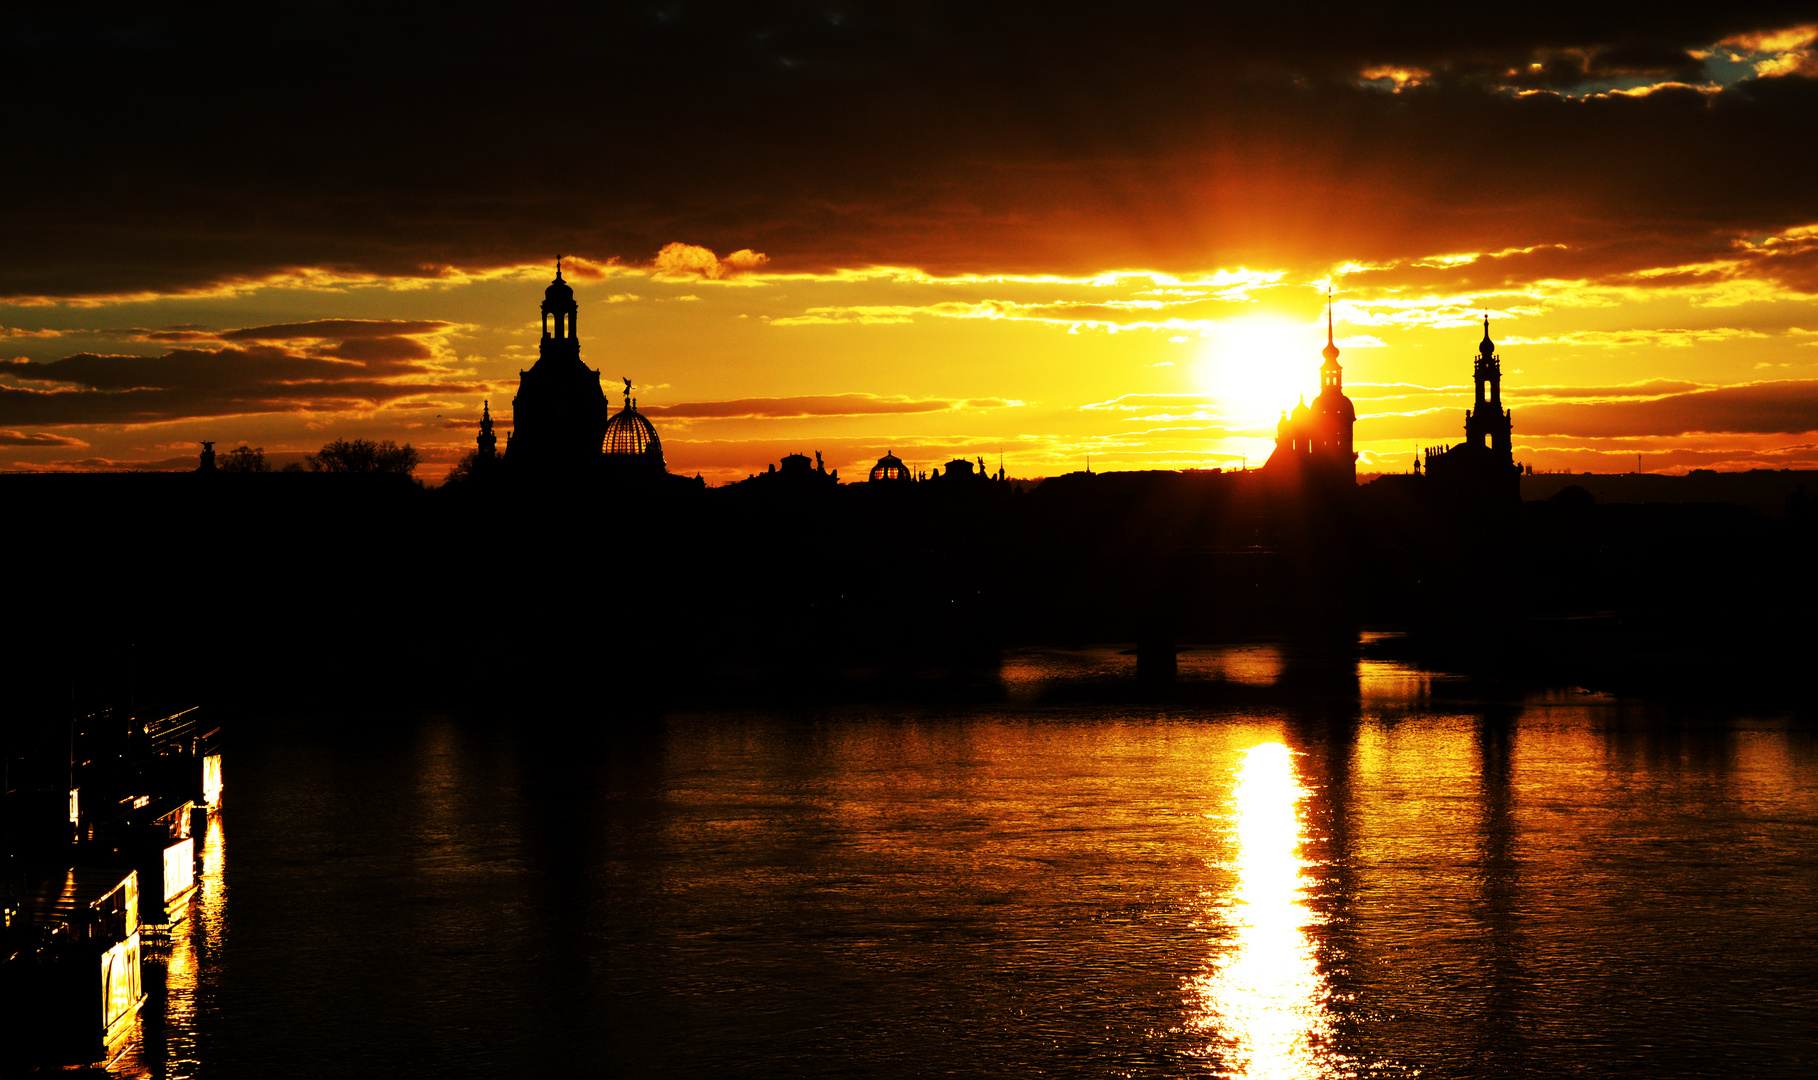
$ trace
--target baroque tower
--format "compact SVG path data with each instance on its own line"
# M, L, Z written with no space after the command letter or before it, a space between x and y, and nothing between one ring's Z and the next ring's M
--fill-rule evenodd
M1345 470L1354 482L1357 455L1353 448L1355 416L1354 404L1343 394L1342 369L1337 360L1340 353L1334 342L1331 298L1328 292L1328 342L1322 350L1324 361L1320 370L1321 391L1312 406L1314 454L1329 462L1333 467Z
M1456 446L1431 448L1425 451L1425 471L1428 484L1448 499L1469 504L1506 507L1519 505L1521 467L1514 462L1512 451L1512 412L1501 407L1501 381L1500 360L1489 334L1487 314L1484 321L1484 335L1474 360L1475 399L1472 407L1466 411L1464 441Z
M476 471L489 470L496 462L496 437L493 432L493 422L490 416L489 400L483 403L483 415L476 441L477 446L475 462Z
M1489 332L1487 313L1484 318L1484 333L1474 365L1474 378L1476 390L1474 408L1466 412L1466 442L1492 450L1498 460L1512 464L1512 413L1501 409L1500 388L1501 377L1500 360Z
M578 344L578 309L572 289L563 279L558 259L556 277L548 287L542 305L542 331L537 362L529 370L520 372L520 388L514 400L514 426L506 460L514 472L536 474L570 473L598 467L608 410L598 371L585 366L580 359Z
M1278 425L1276 447L1263 468L1278 476L1314 474L1354 484L1357 454L1354 450L1355 407L1343 392L1342 369L1337 360L1340 352L1334 341L1331 301L1328 294L1328 341L1321 354L1325 360L1320 368L1320 392L1310 408L1303 400L1290 414L1284 413Z

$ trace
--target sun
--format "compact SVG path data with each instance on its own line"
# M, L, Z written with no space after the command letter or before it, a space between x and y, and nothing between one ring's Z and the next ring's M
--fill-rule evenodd
M1261 316L1227 322L1212 332L1198 364L1199 388L1213 400L1216 411L1227 419L1258 425L1271 424L1283 410L1291 409L1302 396L1318 392L1319 347L1323 344L1323 329L1275 317Z

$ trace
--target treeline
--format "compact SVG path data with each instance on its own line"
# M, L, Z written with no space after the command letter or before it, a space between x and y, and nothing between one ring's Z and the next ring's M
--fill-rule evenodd
M421 462L420 453L407 442L401 446L390 440L341 439L337 438L315 453L306 455L302 462L291 462L278 471L286 472L373 473L412 476ZM216 455L215 462L217 470L232 473L267 473L273 471L264 454L264 448L244 444Z

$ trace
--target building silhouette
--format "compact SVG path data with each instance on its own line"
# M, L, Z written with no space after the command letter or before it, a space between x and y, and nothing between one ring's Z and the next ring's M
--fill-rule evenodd
M1320 370L1320 391L1311 408L1302 400L1291 413L1284 412L1278 424L1276 445L1264 467L1267 473L1283 479L1316 476L1355 483L1357 455L1352 446L1356 413L1352 401L1343 393L1342 369L1337 360L1340 352L1334 343L1331 303L1328 296L1328 341L1321 354L1325 358Z
M1491 338L1486 314L1484 321L1484 335L1474 360L1475 405L1466 411L1464 441L1456 446L1426 449L1425 466L1429 485L1444 497L1476 502L1519 503L1521 467L1514 462L1512 454L1512 411L1502 409L1500 358Z
M869 482L888 483L914 482L914 475L902 460L897 458L892 450L880 458L870 471L868 478Z
M630 379L624 379L624 403L620 411L611 414L601 383L601 373L580 361L578 337L578 308L572 288L563 278L558 260L556 277L545 291L538 362L521 373L512 426L503 454L497 450L489 401L483 404L473 468L478 475L499 470L520 479L546 478L568 480L659 481L704 488L701 478L671 477L667 472L661 440L652 422L638 410Z
M794 492L831 490L839 486L837 469L829 471L820 452L816 451L813 459L799 453L785 455L779 464L772 464L766 472L752 475L733 486L780 492Z
M542 331L537 362L527 371L520 371L520 386L513 403L514 417L505 461L514 473L522 475L566 475L597 469L608 422L608 405L600 384L600 372L586 367L580 358L578 343L578 311L572 288L563 280L558 259L556 278L547 288L542 306Z
M474 467L476 473L489 473L497 466L496 436L493 431L494 424L490 415L489 400L483 403L483 414L476 440Z
M983 458L976 458L976 468L973 460L958 458L948 461L943 471L930 476L930 480L937 480L948 483L979 482L1004 479L1002 471L994 478L987 468Z
M624 380L624 405L607 423L599 449L603 465L610 474L617 476L661 476L666 470L660 439L654 427L646 417L637 411L636 400L632 395L632 382L628 378Z

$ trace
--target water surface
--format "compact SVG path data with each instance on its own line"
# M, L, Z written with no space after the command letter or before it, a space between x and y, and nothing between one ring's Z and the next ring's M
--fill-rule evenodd
M651 731L562 738L560 725L369 713L236 724L229 749L226 807L206 838L204 886L195 914L161 954L142 1047L113 1071L176 1077L604 1075L647 1076L1805 1076L1818 1072L1818 752L1810 727L1782 718L1692 716L1569 693L1495 704L1411 670L1368 662L1293 694L1294 666L1264 646L1183 660L1252 690L1278 682L1282 704L1191 711L1157 705L1057 708L1015 703L1073 668L1134 662L1110 654L1011 658L1008 706L721 712L672 716Z

